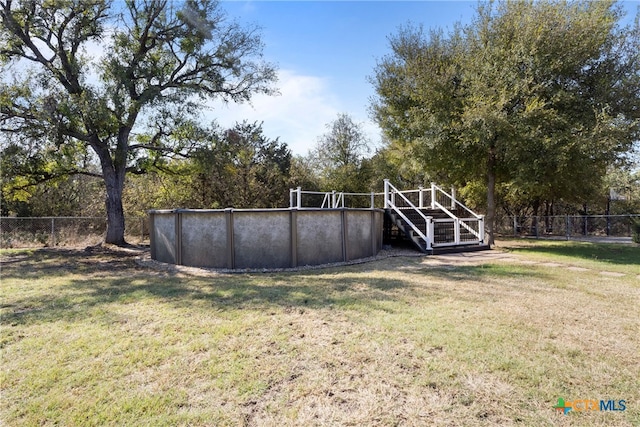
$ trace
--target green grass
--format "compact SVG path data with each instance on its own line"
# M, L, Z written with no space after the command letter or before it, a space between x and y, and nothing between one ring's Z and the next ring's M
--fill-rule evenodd
M598 243L571 241L519 240L513 240L499 241L499 247L504 250L520 254L526 254L529 259L567 263L572 265L608 271L640 274L640 245L634 244L620 244Z
M633 273L620 277L606 277L588 272L502 261L473 265L439 265L431 258L393 258L356 266L292 273L194 276L139 267L130 255L110 252L45 250L3 253L0 351L2 359L0 425L214 425L537 425L640 425L640 316L640 282ZM633 253L629 264L586 258L581 253L552 253L515 248L507 242L522 260L560 260L571 266L584 262L598 271L615 267L635 269ZM552 408L559 399L625 399L628 410L617 413L604 412L559 414Z

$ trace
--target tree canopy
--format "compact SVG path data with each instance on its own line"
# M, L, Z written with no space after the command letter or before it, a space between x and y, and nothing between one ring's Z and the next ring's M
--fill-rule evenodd
M369 169L366 160L366 156L369 150L369 142L360 124L355 122L347 113L338 114L336 119L326 125L327 132L320 136L317 144L310 155L310 160L313 165L320 180L320 187L327 191L337 190L347 192L360 192L369 191L368 184Z
M380 60L372 78L377 94L371 110L394 150L418 162L436 180L461 186L485 183L489 239L493 239L496 185L508 184L534 202L557 199L577 201L588 197L600 184L610 166L622 160L640 138L640 55L640 28L637 17L633 26L621 27L622 10L612 2L589 2L522 1L479 4L474 22L466 26L457 25L450 33L408 25L390 38L391 53Z
M186 152L185 141L198 140L187 136L195 129L194 121L206 100L216 97L232 103L247 101L256 93L272 94L276 76L274 67L262 60L262 43L257 28L244 28L227 18L216 0L128 0L124 2L101 0L74 1L62 0L48 1L0 0L0 68L3 78L0 84L0 129L3 134L3 147L21 147L23 157L33 161L29 166L42 173L38 162L47 164L45 176L30 175L35 181L71 173L82 173L102 177L106 188L107 243L124 244L123 189L127 172L139 172L162 156ZM78 160L91 156L98 161L83 163Z
M210 132L209 142L197 149L193 157L195 169L192 173L194 180L194 190L199 193L195 205L204 207L269 208L284 207L288 205L289 175L291 163L291 154L287 146L277 139L271 140L264 135L260 124L243 122L228 130Z

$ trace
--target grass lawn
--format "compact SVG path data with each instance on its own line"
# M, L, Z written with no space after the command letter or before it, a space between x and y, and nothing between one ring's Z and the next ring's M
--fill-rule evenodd
M430 257L397 257L355 266L290 273L197 276L137 266L133 255L119 252L64 249L2 252L0 426L47 425L251 426L322 425L340 426L509 425L640 426L640 248L636 246L587 248L577 243L504 241L500 244L520 261L497 260L475 265L438 264ZM626 411L560 413L553 408L560 396L567 401L582 399L626 401ZM625 276L604 276L599 271L619 272ZM543 264L551 260L564 265L556 268Z
M574 241L539 240L511 239L500 241L498 245L500 249L520 254L526 254L529 259L567 263L572 265L595 269L632 274L640 274L640 246L636 244L623 244L597 243Z

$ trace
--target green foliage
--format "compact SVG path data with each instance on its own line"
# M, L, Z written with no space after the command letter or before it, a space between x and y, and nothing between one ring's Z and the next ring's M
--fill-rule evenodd
M261 124L243 122L230 129L223 130L214 125L207 128L191 129L189 136L194 147L187 158L155 163L152 159L141 160L141 166L153 172L147 175L131 176L129 182L130 187L125 193L125 206L137 214L144 214L148 209L179 208L264 208L289 206L288 191L290 187L291 154L286 144L267 138L263 133Z
M320 136L317 144L309 159L316 170L320 180L320 186L323 191L365 192L370 191L369 184L371 173L371 168L369 162L365 161L365 155L369 152L368 141L360 124L354 122L348 114L339 114L336 120L326 125L328 132Z
M75 215L92 210L95 197L96 180L97 168L92 167L89 153L79 144L67 144L57 148L54 144L44 143L38 146L5 140L0 149L0 169L2 208L2 215L17 214L21 216L38 215L48 216L55 215ZM93 194L82 202L80 200L89 193ZM98 190L98 199L102 199L101 190ZM81 207L84 202L87 209Z
M6 132L4 144L20 144L34 149L29 151L45 157L48 161L28 163L38 171L26 178L35 182L44 180L37 174L44 170L46 179L70 172L67 167L60 168L60 158L50 160L49 152L61 152L65 158L90 151L96 156L106 192L106 211L108 218L107 243L124 244L123 186L128 172L143 172L150 164L159 165L165 155L181 155L188 149L183 134L188 133L206 99L216 98L236 102L248 101L254 93L274 93L271 85L276 79L274 66L262 61L262 42L256 28L244 28L227 20L217 1L189 1L178 3L163 1L144 1L110 2L105 0L32 2L3 0L0 4L0 65L4 80L0 84L0 124ZM91 57L92 42L104 47L106 55ZM73 163L74 172L97 173L85 164Z
M209 144L198 149L193 157L196 170L194 181L198 204L205 207L223 208L227 207L246 208L283 207L288 206L289 172L291 163L291 154L287 146L276 139L271 141L263 134L261 124L244 122L231 129L212 133Z
M640 170L633 171L625 168L616 168L609 171L605 178L604 185L608 198L609 214L629 214L640 213Z
M637 108L637 94L640 89L640 58L637 54L640 38L638 21L632 29L617 27L623 13L611 2L524 2L481 3L473 23L465 27L458 25L450 33L407 26L390 39L392 53L380 61L372 79L378 95L372 107L373 114L390 141L390 148L418 161L435 180L461 186L482 181L487 189L487 218L490 230L500 187L507 183L511 199L517 195L517 203L534 204L557 200L578 203L588 200L599 190L607 169L630 152L640 136L640 112Z
M321 191L321 185L320 180L312 164L306 157L299 155L291 157L290 178L291 188L295 188L300 187L305 190L310 191Z

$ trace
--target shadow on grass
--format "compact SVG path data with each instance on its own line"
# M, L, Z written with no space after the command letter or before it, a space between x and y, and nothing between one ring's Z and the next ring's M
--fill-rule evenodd
M3 280L13 279L40 278L44 277L53 278L66 276L71 273L81 274L90 273L110 272L127 269L136 268L135 258L140 254L132 253L120 253L107 250L100 250L93 248L88 248L84 250L54 248L56 249L45 249L18 251L14 253L4 254L1 259Z
M640 247L632 245L627 245L604 243L576 242L565 242L561 243L548 243L525 247L519 246L510 247L508 244L504 247L514 252L534 254L541 254L555 256L570 257L582 259L622 265L636 265L640 266Z
M11 325L60 321L73 321L93 316L96 312L105 317L111 304L147 303L151 301L158 301L182 308L196 305L199 309L217 311L248 310L271 310L295 308L340 308L393 311L393 302L427 296L429 304L450 296L450 287L430 284L429 277L443 278L452 283L466 281L482 283L501 278L518 278L545 277L544 272L520 266L505 265L449 266L421 268L399 272L402 261L395 260L380 273L375 264L369 269L356 266L292 273L213 275L206 278L153 270L138 266L135 262L135 254L92 253L68 250L45 250L3 266L3 278L19 280L39 279L42 289L31 289L24 297L7 298L1 307L3 323Z
M152 270L140 267L135 263L134 257L109 254L95 254L67 250L63 251L39 251L27 259L8 263L3 268L4 280L23 280L40 279L44 288L29 291L26 297L6 298L1 307L3 323L11 325L60 321L73 321L93 316L97 310L104 314L110 304L144 303L155 300L181 307L196 305L200 308L218 311L237 310L271 310L279 308L291 308L360 307L364 309L390 310L385 301L393 301L397 292L414 286L407 282L389 277L366 280L355 275L297 273L242 275L214 275L210 277L196 277ZM64 278L71 273L75 273L81 276ZM51 278L51 287L46 284L47 278Z

